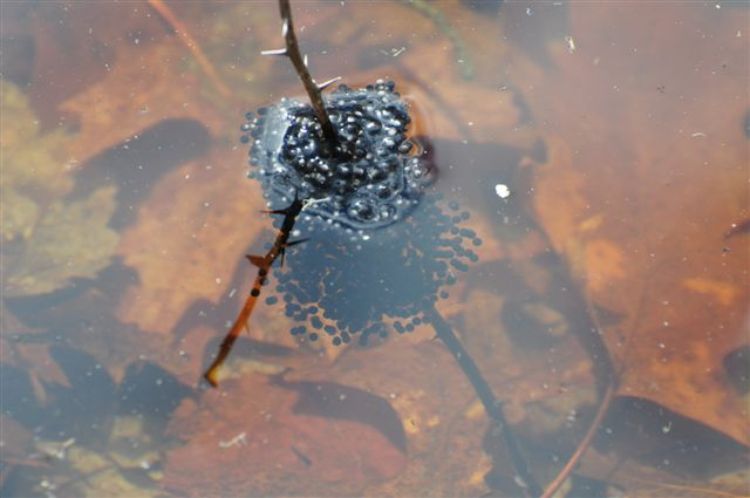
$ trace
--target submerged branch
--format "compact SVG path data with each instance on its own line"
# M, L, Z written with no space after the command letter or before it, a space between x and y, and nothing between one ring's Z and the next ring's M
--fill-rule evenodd
M615 389L615 384L611 383L608 387L593 419L584 437L580 442L568 461L555 478L547 486L540 498L552 498L565 481L575 469L586 450L592 442L609 408L614 397Z
M162 0L147 0L148 5L155 10L173 30L180 40L190 51L203 71L220 94L224 97L230 97L231 91L223 81L215 68L200 46L196 39L192 37L186 25L182 23L167 4Z
M438 337L452 354L473 387L495 427L501 433L517 476L523 484L523 491L527 496L536 497L541 495L542 490L531 473L518 443L509 426L502 411L501 406L475 362L465 349L448 324L434 307L424 312L424 316L432 325Z

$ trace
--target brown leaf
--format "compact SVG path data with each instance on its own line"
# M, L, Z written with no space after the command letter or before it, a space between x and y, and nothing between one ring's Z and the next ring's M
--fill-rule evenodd
M60 109L77 115L80 122L80 132L68 152L78 161L82 163L113 145L125 142L145 130L166 119L190 119L200 122L214 134L223 133L226 129L218 108L200 95L194 87L201 84L195 73L176 75L173 65L165 62L182 56L183 48L177 40L167 40L159 45L144 47L119 45L118 60L106 77L63 103Z
M137 137L145 130L167 119L186 119L198 121L216 137L236 137L240 119L246 105L264 91L267 80L261 80L257 75L265 73L272 62L268 58L258 57L255 35L263 34L269 28L266 17L274 12L270 7L255 10L252 16L248 15L247 6L240 4L215 4L207 8L203 5L194 6L194 18L183 19L188 29L204 36L196 36L196 43L209 46L212 55L228 58L237 54L226 54L227 50L238 47L249 52L248 57L242 60L242 71L238 73L236 64L223 63L217 76L224 79L220 92L199 66L188 47L160 21L162 33L154 34L153 22L160 17L148 6L144 5L135 15L129 14L127 21L136 25L122 37L127 38L116 45L103 64L107 71L105 75L61 103L58 110L74 115L81 132L68 151L75 160L84 163L99 152ZM120 13L117 5L107 5L99 15L105 19L116 19ZM231 82L231 98L225 96L227 82ZM86 24L86 16L72 18ZM224 47L218 54L213 47L217 44ZM257 78L261 83L247 84Z
M536 90L529 98L532 108L548 132L549 162L537 170L535 209L555 248L563 254L591 303L623 315L624 322L604 329L604 338L620 373L620 394L647 398L748 444L747 405L732 386L721 362L726 355L747 341L748 237L724 240L725 231L748 217L747 146L743 125L747 64L743 17L729 12L692 4L650 4L643 8L613 3L596 5L571 4L571 35L576 47L572 52L562 41L552 46L555 68L544 74L528 71Z
M237 165L242 163L242 154L229 150L218 150L211 156L182 166L164 176L154 188L152 195L140 208L137 222L125 230L118 252L123 256L125 263L138 271L139 283L128 290L120 306L119 315L123 321L135 323L144 330L169 334L193 301L201 298L215 303L228 291L227 286L238 263L248 265L242 258L249 244L269 223L269 217L260 214L263 204L258 185L243 179Z
M177 436L189 437L189 445L170 452L165 481L167 488L192 496L248 494L252 495L291 494L352 495L367 485L394 476L405 463L405 455L376 427L349 417L324 417L325 405L340 404L343 412L359 409L372 403L379 404L386 403L364 392L330 384L318 390L315 385L295 383L279 386L258 375L251 375L236 381L225 382L223 391L207 391L202 400L207 409L198 410L189 402L178 410L173 428ZM325 397L336 393L335 399Z
M254 494L381 495L385 494L416 495L428 488L446 495L473 495L485 490L482 477L488 470L489 460L480 447L486 425L481 407L477 410L474 395L448 351L437 341L412 344L394 339L372 349L348 349L333 364L317 355L303 355L281 361L294 366L280 382L253 373L223 381L220 390L206 392L197 407L188 400L177 412L170 427L174 435L186 438L184 447L173 450L168 457L165 481L170 489L197 494ZM244 431L247 444L221 448ZM435 479L435 474L455 476L450 479ZM237 356L232 370L242 370Z

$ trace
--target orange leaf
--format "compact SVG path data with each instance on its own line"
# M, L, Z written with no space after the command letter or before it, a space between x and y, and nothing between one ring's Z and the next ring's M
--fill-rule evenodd
M573 4L570 31L576 42L574 52L560 44L551 47L556 67L538 81L529 101L540 122L546 123L550 160L537 171L535 209L555 248L564 255L591 303L626 316L624 322L604 329L605 340L621 374L620 394L646 398L701 422L746 444L750 443L747 427L748 408L723 366L723 358L747 342L748 284L748 238L742 235L725 240L725 232L748 217L747 144L743 122L746 105L747 46L742 33L745 17L697 4L652 4L635 6L621 3Z

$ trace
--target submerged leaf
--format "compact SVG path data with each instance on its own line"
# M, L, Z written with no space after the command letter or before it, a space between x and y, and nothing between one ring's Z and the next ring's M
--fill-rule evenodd
M69 200L63 197L72 189L73 179L66 169L61 153L69 136L60 131L39 135L38 124L25 96L12 84L3 81L2 90L3 124L0 139L2 145L3 171L0 181L2 196L2 252L3 290L7 296L21 296L50 292L64 286L74 277L92 277L110 262L118 237L107 225L115 206L115 187L106 187L96 191L83 199Z
M118 240L117 234L106 225L114 210L116 189L112 187L104 187L82 200L70 203L57 202L50 206L26 243L24 249L12 258L13 263L6 277L5 290L15 295L39 294L52 291L63 286L73 277L93 278L96 273L108 265Z
M747 218L748 195L747 182L748 149L743 124L746 80L747 69L746 44L739 36L743 18L721 10L708 15L699 5L655 4L645 11L619 4L573 8L572 24L581 47L574 55L559 47L555 59L557 77L530 82L539 90L529 97L532 108L549 127L549 162L537 171L535 210L555 249L564 256L593 309L608 309L623 317L621 322L598 327L620 374L620 395L645 398L748 444L747 401L732 385L722 359L747 342L748 284L748 237L724 238L728 229ZM644 17L653 25L672 25L672 30L644 31ZM616 33L601 30L602 24L617 16ZM674 54L665 66L664 53ZM677 45L692 49L676 51ZM622 41L611 45L613 36Z

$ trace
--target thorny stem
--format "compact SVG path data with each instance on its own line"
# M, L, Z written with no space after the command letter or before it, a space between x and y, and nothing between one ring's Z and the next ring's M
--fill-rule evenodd
M266 281L272 265L278 257L283 255L288 245L291 245L288 240L297 218L303 207L303 202L296 198L289 207L283 210L270 212L273 214L283 214L284 218L274 244L265 256L247 256L251 263L258 267L258 271L250 293L230 330L222 341L217 356L204 374L204 378L215 388L218 384L218 371L230 353L236 340L247 325L250 316L260 295L261 289Z
M290 4L288 0L279 0L280 13L283 21L282 29L282 33L285 39L286 49L284 53L291 61L305 88L316 116L321 125L324 137L332 151L337 151L338 139L334 128L327 112L322 98L320 89L311 76L307 67L305 59L301 55L294 29Z
M502 411L500 404L477 365L456 336L449 325L434 307L424 311L425 318L432 324L438 337L453 355L474 389L496 429L501 433L515 471L523 484L523 491L526 496L537 497L541 495L542 491L529 469L518 442L514 436Z

